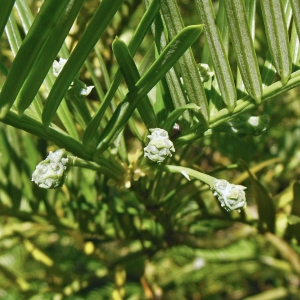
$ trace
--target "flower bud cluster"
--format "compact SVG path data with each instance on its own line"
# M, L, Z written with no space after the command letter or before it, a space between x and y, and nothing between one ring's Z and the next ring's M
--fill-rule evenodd
M236 210L238 210L239 213L241 208L245 208L247 203L246 204L246 199L244 189L245 191L246 187L239 185L230 184L228 181L215 179L215 183L213 188L212 189L214 190L214 194L218 199L221 204L221 206L225 208L225 210L229 211Z
M175 149L172 142L169 138L168 133L166 130L159 128L155 128L153 129L149 129L150 133L152 134L147 136L150 140L149 144L144 148L144 156L148 157L151 160L158 163L163 162L166 158L170 156L171 158L172 154L171 151L175 153Z
M47 189L57 188L63 185L65 177L65 169L66 171L68 161L67 154L65 149L60 149L54 152L50 151L48 157L37 165L35 171L33 172L32 179L39 187Z

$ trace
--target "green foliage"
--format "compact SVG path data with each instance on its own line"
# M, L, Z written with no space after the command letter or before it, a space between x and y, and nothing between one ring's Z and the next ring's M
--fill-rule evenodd
M296 299L298 295L300 267L299 228L299 157L300 13L299 1L189 0L183 1L163 0L114 0L94 0L44 1L30 0L0 1L0 284L0 299L254 299ZM52 68L54 61L62 58L67 60L63 68L54 75ZM163 134L156 142L146 137L157 128L165 129L155 131ZM152 154L162 150L153 162L142 151L146 148ZM39 163L38 172L33 177L44 190L32 182L32 174ZM63 163L53 153L63 153Z

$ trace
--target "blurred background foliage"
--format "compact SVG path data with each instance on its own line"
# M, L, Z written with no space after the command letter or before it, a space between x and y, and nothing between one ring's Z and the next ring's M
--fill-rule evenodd
M0 130L0 299L12 300L63 299L179 299L246 299L250 300L279 299L300 299L299 221L300 215L300 147L300 88L295 88L268 101L248 113L252 115L269 115L269 125L267 131L258 136L238 136L219 132L196 141L183 148L176 154L174 161L220 178L225 178L230 182L247 186L247 208L239 214L222 211L207 186L195 180L188 181L180 175L159 173L150 183L145 177L133 182L129 189L122 188L94 171L75 168L68 172L65 186L56 190L42 190L30 181L32 172L37 164L55 147L52 143L1 123ZM116 36L129 41L145 10L143 1L127 0L123 4L80 72L80 79L88 85L93 85L90 69L95 73L105 94L108 83L98 59L100 52L111 79L117 66L111 47L112 42ZM70 51L74 48L99 4L99 0L86 0L66 41ZM258 5L255 46L260 69L263 65L267 44L260 10ZM178 3L185 25L199 24L199 20L193 0L179 0ZM134 163L137 158L136 150L142 148L131 123L124 133L129 159ZM5 33L0 40L0 59L4 66L10 67L13 57ZM144 40L135 57L137 64L141 63L153 41L150 32ZM192 46L197 63L201 61L205 39L203 34L199 41ZM37 13L42 1L27 0L33 15ZM98 95L95 90L89 96L89 105L97 107ZM138 131L145 134L145 128L139 125L139 117L135 115ZM229 60L234 71L234 58L229 50ZM0 83L5 82L5 76L0 72ZM25 35L19 21L18 26L20 33ZM219 1L213 1L216 10ZM299 59L294 69L299 69ZM260 210L266 215L263 219Z

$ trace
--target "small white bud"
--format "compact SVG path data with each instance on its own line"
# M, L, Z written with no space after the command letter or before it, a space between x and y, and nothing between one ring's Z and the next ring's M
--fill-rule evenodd
M250 116L248 120L248 122L251 126L256 127L259 125L260 120L258 116Z
M67 61L67 59L59 58L59 61L56 61L56 59L53 63L53 75L56 77L58 77L60 73Z
M247 203L246 204L246 199L244 189L245 191L246 187L239 185L230 184L228 181L215 179L215 183L213 187L214 194L218 199L224 209L228 211L237 210L240 212L240 208L245 208Z
M60 149L52 153L50 150L48 157L37 165L35 171L33 172L32 179L39 187L47 189L59 187L63 185L65 176L65 171L67 167L68 160L66 150L64 149Z
M201 80L202 82L206 82L207 81L212 77L214 76L214 72L210 70L209 66L208 65L203 63L204 64L199 64L199 69Z
M144 149L144 156L148 157L149 159L158 163L163 162L168 156L172 156L172 155L171 151L175 152L175 149L172 142L169 138L168 133L166 130L158 128L153 128L155 129L149 129L150 133L152 134L147 136L150 140L149 144Z
M89 95L91 91L94 87L95 86L88 86L84 85L86 86L82 88L80 92L80 95L85 96Z

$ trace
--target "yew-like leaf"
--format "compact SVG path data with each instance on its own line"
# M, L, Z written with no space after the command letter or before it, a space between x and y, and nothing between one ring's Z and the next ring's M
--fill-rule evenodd
M246 14L244 2L243 0L225 0L225 5L227 14L227 18L229 26L232 43L239 68L245 87L250 96L255 100L257 104L261 104L262 90L262 83L258 66L258 64L254 47Z
M213 8L211 0L196 0L196 4L200 18L202 23L205 24L204 31L211 55L212 60L219 87L221 92L222 98L229 111L232 111L235 106L237 98L236 88L230 66L228 61L226 52L224 47L222 41L218 28L215 23L215 17Z
M260 1L263 15L263 17L267 39L271 55L273 59L275 67L278 73L281 77L281 81L285 84L289 78L291 74L292 68L291 58L289 48L289 41L286 21L282 4L282 0L266 0L264 1Z

